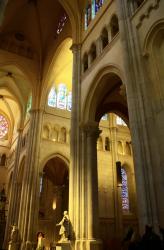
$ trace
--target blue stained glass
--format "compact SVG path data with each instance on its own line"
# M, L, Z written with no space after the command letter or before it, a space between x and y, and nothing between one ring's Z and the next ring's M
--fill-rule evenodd
M95 4L95 0L92 0L92 19L94 19L96 13Z
M61 109L66 109L67 99L66 95L67 93L67 88L65 84L60 84L58 88L57 103L57 107Z
M70 111L71 111L72 107L72 92L69 92L67 99L67 110Z
M103 4L103 0L95 0L95 12L97 13L100 8L101 8Z
M125 211L129 211L129 202L128 187L128 183L127 176L126 172L124 168L121 168L122 184L122 195L121 193L122 199L122 209Z
M52 87L49 93L48 98L48 106L52 107L56 107L56 103L57 99L56 91L54 87Z
M105 1L106 0L91 0L91 4L89 3L86 8L84 16L84 26L85 30L87 30L87 26L88 27L91 20L95 18L95 16L98 11L102 6Z

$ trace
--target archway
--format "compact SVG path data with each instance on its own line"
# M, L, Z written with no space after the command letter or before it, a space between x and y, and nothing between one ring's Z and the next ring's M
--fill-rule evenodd
M131 227L136 233L138 230L136 194L133 157L132 151L130 130L126 124L120 117L113 113L109 113L103 116L99 123L99 128L101 132L98 139L101 137L103 146L101 149L97 146L98 181L99 212L99 225L100 237L103 242L103 249L120 249L121 241Z
M55 157L48 160L43 169L43 174L40 178L40 193L39 216L39 220L38 231L42 231L45 235L46 240L46 244L48 247L59 240L59 228L55 226L62 218L63 211L68 210L68 192L69 186L68 171L68 167L65 161L58 156Z
M123 184L119 182L119 177L116 164L119 160L121 166L123 166L125 159L129 157L133 170L133 159L132 155L126 155L131 151L126 149L131 145L131 139L128 124L129 126L128 109L126 98L126 94L122 94L123 83L121 79L121 74L117 68L113 67L110 67L103 70L97 75L88 95L86 104L89 108L84 114L84 121L92 126L91 130L94 136L90 137L92 147L96 142L95 138L101 136L102 142L102 151L99 146L97 151L92 149L92 154L97 154L98 166L94 166L94 171L92 168L92 175L96 175L98 171L98 177L97 175L98 182L97 186L99 202L98 201L99 213L98 225L99 229L99 236L103 242L103 249L121 249L121 242L128 227L131 226L136 229L137 226L136 201L133 209L129 206L123 208L123 201L122 192ZM117 117L122 120L122 124L117 124ZM135 191L132 195L135 201L136 196ZM96 193L95 183L92 183L92 187L94 184L94 192ZM123 127L126 121L126 129ZM135 187L130 186L130 188L135 189ZM124 176L120 176L122 181L123 177ZM99 132L97 132L99 124ZM90 158L89 153L87 158ZM108 116L105 120L104 118ZM103 115L107 114L107 116ZM89 137L88 133L87 137Z

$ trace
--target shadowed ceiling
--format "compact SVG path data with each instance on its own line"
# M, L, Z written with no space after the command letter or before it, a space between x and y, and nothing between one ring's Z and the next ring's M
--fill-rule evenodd
M36 54L38 58L43 57L48 53L48 49L52 46L55 41L56 37L56 31L60 20L63 14L66 13L61 4L56 0L10 0L7 5L1 30L0 39L4 38L9 40L13 42L14 38L18 43L22 43L22 47L26 45ZM67 23L69 23L69 19L67 19Z

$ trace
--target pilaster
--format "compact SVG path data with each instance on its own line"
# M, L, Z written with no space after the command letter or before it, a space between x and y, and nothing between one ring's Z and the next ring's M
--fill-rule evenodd
M100 131L98 127L98 123L94 122L90 122L81 126L82 140L82 158L83 158L80 172L81 176L80 182L81 192L79 198L81 201L81 216L79 225L81 229L80 234L80 238L76 240L75 245L75 249L79 250L80 249L101 249L102 244L99 238L99 229L98 196L98 187L97 164L97 140L101 131Z
M73 55L73 65L72 86L72 101L71 122L71 130L70 147L71 157L70 161L69 180L69 214L73 229L73 233L72 238L73 240L76 234L76 239L79 238L80 230L79 224L80 218L80 205L77 201L80 194L79 181L80 183L80 175L79 171L80 165L80 136L79 131L80 109L80 94L81 88L80 84L81 62L81 45L79 44L73 44L71 48Z
M22 139L23 129L19 127L18 132L17 146L16 148L15 161L13 169L13 173L11 187L11 193L10 197L8 214L7 219L5 234L4 243L4 248L6 248L9 234L10 228L10 227L15 224L16 226L18 222L18 211L19 207L18 205L20 201L19 199L18 201L18 176L19 166L19 162L21 151Z
M31 249L33 245L36 240L37 220L38 216L39 198L39 182L40 178L39 171L39 154L40 146L41 130L42 124L43 110L35 109L36 110L31 110L30 119L29 137L28 144L26 159L25 164L25 169L23 179L23 184L22 188L20 206L20 210L18 222L18 226L20 233L22 244L21 249Z
M147 97L145 91L144 93L143 87L145 84L143 74L142 61L140 57L140 50L138 42L138 38L134 29L132 25L131 19L129 15L130 11L130 7L126 1L122 0L116 0L119 18L120 37L122 46L122 50L124 62L125 78L126 90L128 105L130 124L134 153L135 171L136 179L136 183L138 198L138 209L140 228L140 232L143 233L146 224L151 224L156 226L158 221L157 217L157 208L155 191L153 183L153 174L151 156L148 134L147 126L145 126L146 116L150 111L150 107L145 105L145 101Z

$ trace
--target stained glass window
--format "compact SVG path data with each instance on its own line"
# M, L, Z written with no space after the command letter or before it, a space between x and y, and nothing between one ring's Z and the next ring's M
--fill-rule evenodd
M104 1L102 0L95 0L95 10L96 14L97 12L101 7L102 6Z
M60 84L58 88L57 101L57 107L61 109L66 109L67 103L67 95L66 97L67 92L67 88L65 84Z
M87 26L88 26L91 20L91 4L88 4L87 11Z
M122 209L125 211L129 211L129 200L128 189L128 185L127 174L124 168L121 168L122 184L122 195L121 193L122 197Z
M27 107L26 111L29 112L32 106L32 95L30 95L27 105Z
M88 27L91 20L95 18L95 16L98 11L102 6L105 0L90 0L90 4L89 2L88 4L85 11L84 18L84 24L85 30L87 30L87 26Z
M6 119L3 115L0 114L0 139L4 138L5 136L6 134L7 136L8 130L8 123Z
M121 118L118 116L117 115L116 121L117 125L127 126L126 123L121 119L123 118Z
M101 118L101 120L108 120L108 114L104 114Z
M96 13L95 0L92 0L92 19L94 19Z
M67 97L67 110L70 111L71 111L72 107L72 92L69 92L68 96Z
M42 192L43 186L43 176L40 176L40 194Z
M65 13L64 13L62 17L60 18L56 32L58 35L61 33L64 27L67 20L67 17Z
M85 13L84 22L84 27L86 31L88 26L87 19L87 10Z
M48 106L52 107L56 107L57 97L56 91L54 87L52 87L49 93L48 98Z

